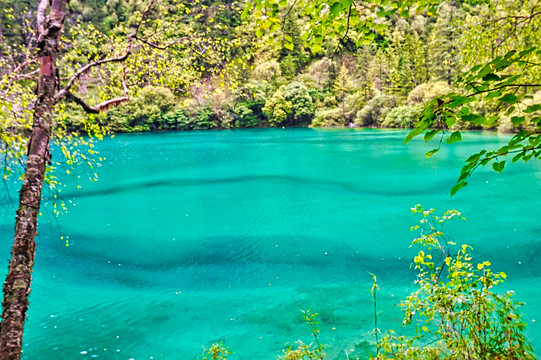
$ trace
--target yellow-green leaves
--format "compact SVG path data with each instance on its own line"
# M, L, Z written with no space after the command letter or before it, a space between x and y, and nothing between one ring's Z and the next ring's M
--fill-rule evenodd
M503 358L510 356L514 359L533 359L532 351L524 335L524 323L517 310L521 304L514 300L510 291L504 294L493 291L493 287L503 282L507 278L504 272L495 273L490 270L491 261L484 261L474 265L471 253L473 249L465 244L456 249L453 242L446 241L442 229L446 221L461 214L455 210L445 212L443 216L435 215L433 209L425 210L419 204L411 210L422 215L421 226L421 237L414 240L412 245L422 247L413 261L418 272L415 282L417 289L409 294L399 305L404 312L403 325L416 324L416 336L412 338L390 334L384 337L377 346L381 351L376 358L408 358L417 359L440 358L467 358L472 354L485 354L489 352L495 357ZM433 256L437 260L431 267L425 260Z
M479 270L482 270L483 268L488 267L491 265L490 261L486 261L482 263L479 263L477 266L478 271Z

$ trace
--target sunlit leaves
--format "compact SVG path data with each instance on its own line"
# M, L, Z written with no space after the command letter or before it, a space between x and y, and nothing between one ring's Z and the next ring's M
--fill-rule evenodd
M422 216L419 225L414 226L411 230L421 231L421 236L413 240L412 246L421 247L414 259L413 265L418 273L415 282L417 289L400 302L404 315L403 325L416 324L416 336L411 338L395 336L393 332L382 339L377 345L380 352L376 358L407 358L416 359L439 358L468 358L489 353L495 357L507 357L515 359L533 359L532 349L525 339L524 332L525 325L517 311L521 304L514 300L510 291L504 294L492 289L507 278L505 272L492 272L490 261L474 262L471 246L464 244L457 249L442 230L446 222L456 217L463 218L457 210L446 211L442 216L434 214L434 209L425 210L418 204L411 211Z
M306 20L307 24L301 35L305 46L315 54L321 51L324 43L337 39L351 38L358 46L372 41L377 33L382 33L387 27L386 19L397 12L406 18L414 8L417 13L429 9L434 10L436 1L432 0L422 1L375 1L360 3L356 3L351 0L316 1L302 0L287 2L283 0L254 0L246 3L243 16L247 17L249 13L256 18L257 24L256 32L260 37L264 32L269 35L269 39L278 39L276 31L282 26L285 17L290 15L292 11L296 12L300 17ZM275 21L279 21L277 27L271 26Z

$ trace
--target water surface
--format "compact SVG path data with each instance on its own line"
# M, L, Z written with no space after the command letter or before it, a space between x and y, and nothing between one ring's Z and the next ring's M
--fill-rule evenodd
M495 270L508 272L508 279L503 290L514 289L518 299L527 303L522 310L529 327L528 336L537 349L541 348L541 304L540 251L541 165L535 162L510 166L503 175L479 169L466 188L450 199L448 190L455 182L464 159L475 150L497 146L507 138L493 134L469 133L462 144L446 148L428 160L423 154L432 148L420 140L403 147L404 131L358 130L271 129L261 130L187 132L119 135L98 144L100 155L106 158L99 170L99 182L90 183L72 174L62 176L67 186L56 200L68 203L68 212L56 219L51 213L52 199L48 199L41 220L32 296L25 336L24 359L193 359L201 353L201 347L222 340L235 352L231 359L276 359L285 343L301 339L310 341L310 329L300 320L301 308L320 313L321 340L328 345L329 359L364 356L371 348L374 315L370 292L372 272L379 277L378 307L380 327L400 329L401 315L395 304L412 288L413 273L410 268L413 250L408 247L414 235L409 229L418 219L411 215L410 208L417 203L443 210L457 207L469 220L448 227L450 238L473 245L477 257L491 261ZM3 198L1 250L7 260L13 231L11 205Z

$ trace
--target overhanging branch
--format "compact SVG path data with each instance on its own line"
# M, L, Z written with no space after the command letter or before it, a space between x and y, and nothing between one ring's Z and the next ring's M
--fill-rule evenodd
M133 40L135 39L139 39L138 36L141 26L151 8L156 0L151 0L148 6L142 14L139 22L134 33L128 36L128 40L126 49L122 55L115 57L95 61L84 66L69 78L68 82L64 88L59 91L55 96L55 100L58 101L67 96L75 82L80 76L93 68L104 64L118 62L123 62L132 54ZM123 98L113 99L105 102L112 102L118 104L125 101L118 100ZM48 0L42 0L43 2ZM128 100L126 95L126 101Z

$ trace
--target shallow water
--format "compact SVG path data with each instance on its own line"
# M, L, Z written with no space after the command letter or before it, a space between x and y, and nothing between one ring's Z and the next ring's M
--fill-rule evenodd
M464 159L472 152L501 143L507 138L495 134L467 133L463 143L447 148L428 160L423 154L432 148L419 139L403 147L404 131L360 130L268 129L262 130L189 132L119 135L98 144L100 155L107 158L99 170L99 182L74 181L76 175L65 175L61 199L68 203L69 211L58 218L51 216L51 199L43 209L31 301L24 342L24 359L193 359L209 344L221 340L235 352L231 359L275 359L287 341L310 340L310 329L300 320L301 308L320 313L321 341L327 344L328 359L363 356L372 351L373 305L370 292L371 272L379 276L378 307L380 328L400 330L401 314L395 305L412 287L410 243L415 234L408 229L419 220L409 210L418 203L441 210L457 207L469 220L447 227L450 239L474 245L476 257L491 261L494 269L509 274L501 290L514 289L518 299L526 303L523 309L530 341L541 350L541 261L539 255L541 251L541 167L539 162L512 165L501 175L488 170L478 170L467 187L449 199L449 188L454 184ZM8 259L14 213L4 195L0 226L2 254Z

